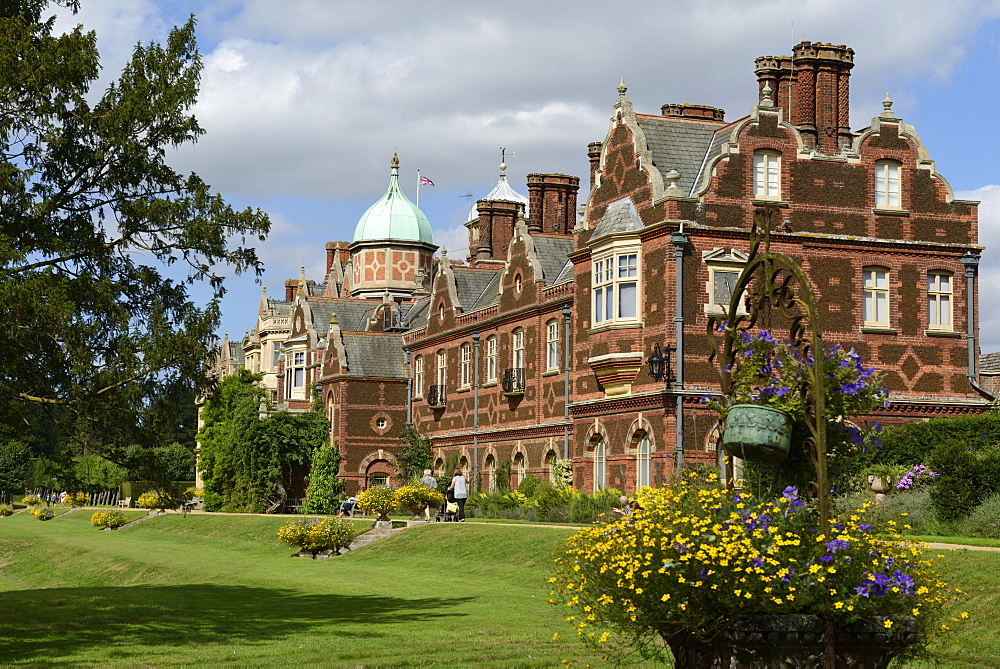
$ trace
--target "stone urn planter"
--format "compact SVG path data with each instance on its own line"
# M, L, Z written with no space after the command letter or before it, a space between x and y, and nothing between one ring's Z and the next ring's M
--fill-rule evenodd
M727 412L725 429L723 433L722 444L727 454L753 462L779 462L787 457L790 446L793 423L791 415L784 411L772 407L752 404L739 404L730 407Z
M678 668L697 669L738 667L742 669L813 668L825 667L824 619L817 615L794 614L786 615L760 615L736 617L722 627L710 641L701 641L686 633L676 633L672 636L664 636L672 651ZM890 661L918 639L917 621L911 616L876 616L834 628L836 666L854 669L884 669ZM884 622L888 618L894 623L890 629L885 629Z

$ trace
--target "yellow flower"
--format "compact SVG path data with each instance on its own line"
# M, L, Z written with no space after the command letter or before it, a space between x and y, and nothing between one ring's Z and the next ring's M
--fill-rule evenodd
M968 619L969 617L969 613L964 611L961 614L961 618L964 619Z
M886 629L888 629L892 627L893 623L890 619L886 619L883 624Z
M560 633L561 632L557 631L553 634L552 639L553 640L559 640L560 638Z
M834 606L836 609L840 609L844 607L844 603L839 601L834 603Z
M662 602L665 602L669 600L671 596L669 593L668 594L664 594L661 599Z

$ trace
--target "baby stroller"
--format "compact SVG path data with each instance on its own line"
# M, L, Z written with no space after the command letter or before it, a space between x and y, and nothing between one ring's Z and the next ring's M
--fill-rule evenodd
M436 517L436 522L457 522L457 514L459 509L458 505L455 501L453 491L448 490L445 503L440 508Z

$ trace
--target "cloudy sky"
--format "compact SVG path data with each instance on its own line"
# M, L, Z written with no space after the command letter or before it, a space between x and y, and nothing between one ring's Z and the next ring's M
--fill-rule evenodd
M325 241L349 241L360 214L385 191L392 152L399 152L403 187L413 200L417 168L437 185L421 189L420 204L432 223L437 243L464 258L464 227L471 201L486 194L496 182L501 145L507 148L510 180L522 193L527 172L560 172L587 177L586 143L603 139L621 76L637 111L654 114L666 102L706 104L726 109L728 120L746 115L757 94L752 62L756 56L786 54L801 39L849 45L857 52L851 82L852 128L867 127L889 90L896 114L915 127L958 197L980 200L980 241L986 248L980 293L984 296L1000 295L1000 160L994 128L1000 111L1000 0L909 1L896 3L844 0L640 2L627 6L584 0L573 2L344 2L337 0L87 0L74 20L97 30L106 74L116 73L136 42L162 41L172 26L195 14L205 67L196 115L208 135L173 156L178 169L197 172L236 205L261 207L272 217L272 234L259 250L268 267L264 280L275 298L303 263L310 278L322 280ZM223 329L236 339L252 326L261 286L246 277L233 279L224 306ZM993 299L984 299L981 320L983 352L1000 350L1000 310Z

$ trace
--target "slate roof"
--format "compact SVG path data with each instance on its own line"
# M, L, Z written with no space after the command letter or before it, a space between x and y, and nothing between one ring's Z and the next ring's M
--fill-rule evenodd
M487 308L498 304L500 280L502 275L502 271L496 271L493 275L489 283L475 304L468 307L470 311Z
M409 374L405 362L402 336L379 333L359 332L342 332L342 339L347 359L348 375L381 378L408 378Z
M547 287L554 284L568 263L567 255L573 250L574 239L570 238L534 237L534 244L535 250L543 272L543 279Z
M321 297L326 295L327 291L327 285L324 283L320 284L308 284L307 286L308 296L312 297L317 296Z
M240 342L228 342L228 355L229 363L242 366L245 364L245 353Z
M715 159L721 155L723 147L730 138L732 134L734 126L744 121L746 117L717 130L713 138L706 151L696 176L688 191L689 196L693 196L706 171ZM683 188L684 179L682 177L681 182L681 187Z
M404 315L404 319L408 323L410 331L426 327L427 321L428 310L430 303L430 298L426 297L415 302Z
M608 206L600 221L595 228L590 240L594 240L609 234L637 230L644 226L637 213L633 204L629 198L624 198Z
M467 311L471 310L473 305L480 299L486 289L492 282L495 272L469 269L463 266L453 266L454 277L459 300L463 309Z
M994 353L981 354L979 360L979 372L987 374L1000 374L1000 352L992 352Z
M646 136L647 147L651 150L653 162L663 176L665 186L667 185L666 176L671 169L677 169L681 175L678 185L682 191L689 192L697 177L708 149L715 137L718 126L710 123L689 121L674 117L636 115L637 124Z
M293 302L268 299L268 309L274 314L280 316L290 316L292 311L293 306Z

